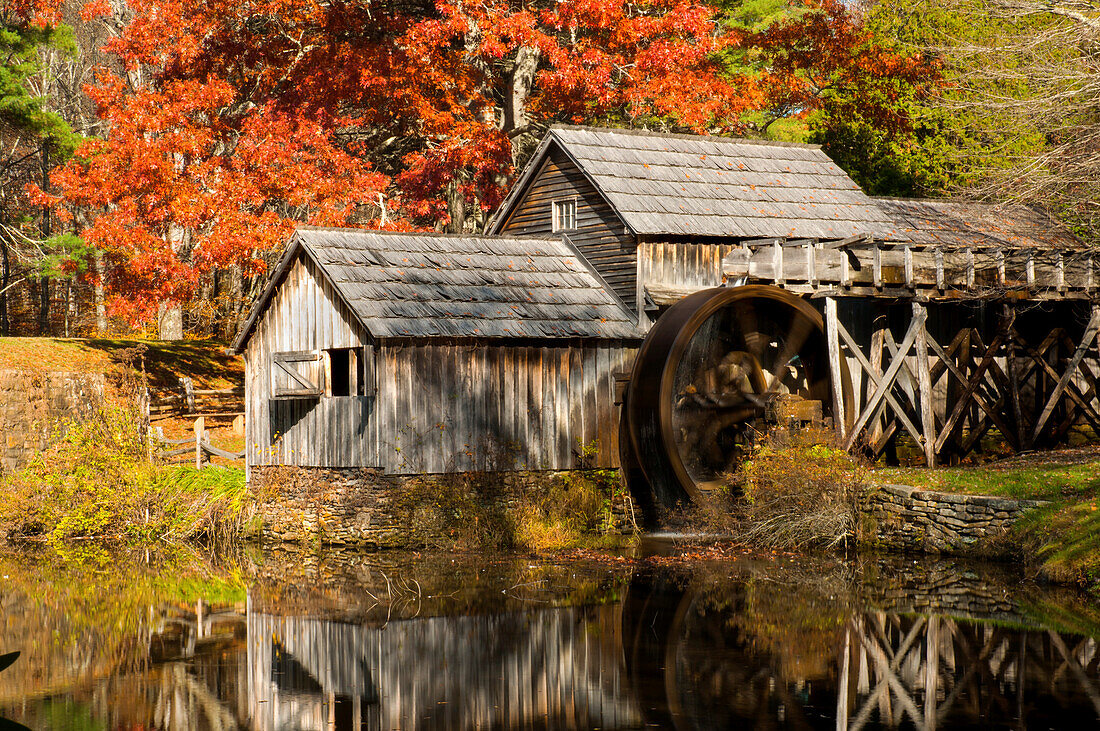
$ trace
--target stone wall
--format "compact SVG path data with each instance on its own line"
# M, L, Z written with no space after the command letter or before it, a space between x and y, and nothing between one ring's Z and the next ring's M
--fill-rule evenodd
M864 496L859 529L861 544L911 552L954 554L972 553L995 556L1008 554L1010 547L1001 542L1014 522L1027 511L1044 504L1040 501L935 492L902 485L878 485Z
M0 372L0 470L15 470L25 464L35 453L47 447L52 428L59 420L89 414L103 404L105 395L105 376L101 373L77 373L59 372L41 373L5 370Z
M253 466L250 470L251 487L260 498L251 536L265 542L305 541L376 548L400 548L421 546L427 543L446 543L450 537L434 532L431 521L418 516L416 500L405 499L416 480L429 481L418 492L418 499L430 499L432 479L453 480L461 476L424 476L416 477L384 475L377 469L308 468L288 466ZM502 472L491 475L496 487L495 492L506 509L526 490L534 490L560 473L542 472ZM612 500L610 533L632 533L634 522L629 497L622 495Z

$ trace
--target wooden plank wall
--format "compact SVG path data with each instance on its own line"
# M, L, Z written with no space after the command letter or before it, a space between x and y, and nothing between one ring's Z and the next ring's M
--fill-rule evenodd
M378 370L380 402L378 429L380 466L388 473L409 474L488 469L570 469L578 466L574 454L587 444L599 447L595 467L618 467L618 407L614 403L614 373L629 369L637 349L619 342L566 341L537 345L513 345L455 340L420 341L383 343L379 351Z
M635 246L633 237L627 233L624 223L584 175L559 148L555 147L500 232L505 235L537 237L554 237L558 235L552 230L552 201L577 197L577 229L567 232L571 240L628 306L637 310Z
M246 459L248 465L286 464L312 466L370 466L377 462L377 435L371 431L374 398L354 397L273 400L271 381L272 353L286 351L307 351L361 346L365 337L352 314L339 300L312 263L299 259L291 268L272 299L245 350Z
M249 466L275 464L332 467L382 467L387 473L408 474L477 469L569 469L577 466L575 455L585 444L599 447L595 467L615 467L618 463L618 407L614 405L614 373L628 370L637 349L618 341L546 341L546 345L448 339L428 339L384 342L377 350L377 396L275 400L271 398L271 362L273 352L357 347L366 339L355 320L308 262L295 263L273 298L246 349L246 451Z
M692 292L723 285L722 259L735 247L728 244L659 243L641 243L638 248L638 275L641 286L648 290L657 304L670 304Z

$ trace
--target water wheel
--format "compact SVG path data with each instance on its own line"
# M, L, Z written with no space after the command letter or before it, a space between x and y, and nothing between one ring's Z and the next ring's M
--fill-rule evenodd
M795 411L828 415L831 410L831 392L825 334L820 314L806 301L779 288L763 285L703 290L682 299L660 317L641 346L632 371L623 408L621 456L624 473L632 492L649 515L654 507L670 507L701 494L721 481L723 474L735 469L768 418L795 404ZM851 391L846 377L845 394Z

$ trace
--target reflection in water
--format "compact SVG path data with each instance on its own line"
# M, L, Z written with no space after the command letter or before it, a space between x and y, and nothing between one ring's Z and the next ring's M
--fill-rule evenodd
M629 728L638 726L639 717L620 678L621 656L616 629L618 614L614 606L510 612L486 616L437 617L399 621L380 626L364 626L304 617L291 617L248 611L249 718L256 729L343 729L532 727Z
M416 592L415 603L384 602L377 578L390 576L361 557L314 572L309 583L288 563L284 579L271 579L271 557L265 557L242 601L189 603L146 595L145 604L120 596L89 611L87 598L53 576L44 584L23 575L0 603L0 648L23 651L29 662L0 675L0 714L36 728L329 730L411 728L722 728L813 729L1087 728L1100 720L1100 654L1094 617L1071 596L1028 587L990 567L878 560L856 563L815 560L702 564L671 569L643 562L607 581L604 567L474 561L467 567L415 558L399 569Z

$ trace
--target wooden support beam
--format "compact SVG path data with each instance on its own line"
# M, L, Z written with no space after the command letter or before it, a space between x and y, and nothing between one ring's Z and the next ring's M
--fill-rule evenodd
M888 326L886 315L880 312L874 319L874 328L871 339L869 359L870 363L870 369L878 379L882 378L883 368L882 364L885 347L885 339ZM877 418L870 426L870 438L873 443L877 443L882 434L882 426ZM873 379L866 390L867 397L871 395L871 389L876 383Z
M884 378L879 370L870 363L845 327L837 320L837 331L842 341L866 373L870 384L876 388L880 386ZM922 438L922 433L908 417L906 411L888 389L884 398L889 405L894 409L897 417L918 443ZM849 432L848 449L853 444L855 435L853 426L853 432Z
M917 375L920 406L919 412L921 421L924 451L927 467L934 467L936 462L936 441L934 407L928 355L929 345L932 340L928 335L926 327L927 314L923 305L914 302L912 306L913 310L913 320L920 322L914 342L916 353ZM936 344L938 352L943 353Z
M1025 422L1020 390L1020 384L1025 375L1018 370L1016 351L1018 338L1014 328L1016 315L1015 308L1007 303L1004 308L1002 327L1006 340L1006 365L1009 389L1009 396L1016 428L1016 440L1020 450L1030 450L1032 446Z
M777 286L783 287L785 282L784 271L784 252L782 244L778 241L772 243L772 247L774 266L774 281Z
M1100 305L1093 305L1091 317L1081 341L1066 368L1036 421L1031 436L1032 443L1036 440L1060 399L1070 380L1077 371L1080 364L1088 350L1096 339L1097 333L1100 329Z
M889 393L900 370L904 364L905 356L913 346L919 329L923 327L926 315L922 309L919 314L915 314L899 349L899 355L894 357L884 376L876 385L875 391L849 433L846 448L850 448L871 419L878 416L881 409L888 400ZM898 417L902 418L913 437L920 443L923 439L923 435L905 416L899 406L894 406L899 410Z
M996 356L996 349L989 350L975 374L969 378L951 361L934 340L929 340L929 344L946 365L950 373L967 385L963 395L956 401L955 406L945 420L943 427L935 443L935 452L941 451L960 423L969 401L973 399L992 421L1003 431L1007 428L995 406L991 406L978 390L984 377L984 371L992 365Z
M847 436L847 424L843 390L841 354L839 334L839 321L837 311L837 303L835 298L826 298L825 306L826 334L832 392L835 429L843 442Z

